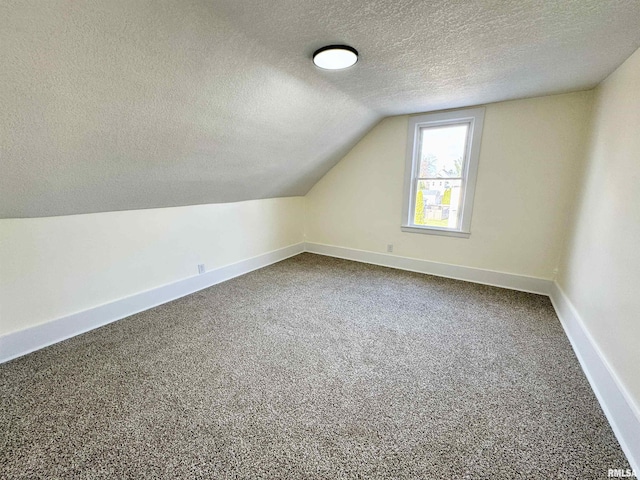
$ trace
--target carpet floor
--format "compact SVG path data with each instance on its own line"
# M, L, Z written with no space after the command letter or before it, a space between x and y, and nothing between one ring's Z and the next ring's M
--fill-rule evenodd
M608 468L630 468L593 394L547 297L307 254L306 253L0 365L0 478L104 478L453 479L606 479Z

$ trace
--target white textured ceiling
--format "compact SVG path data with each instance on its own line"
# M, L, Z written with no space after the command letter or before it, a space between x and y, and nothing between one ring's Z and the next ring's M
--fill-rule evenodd
M382 117L584 89L595 86L640 46L640 2L636 0L585 0L573 1L505 0L461 1L227 0L123 1L0 0L0 217L30 217L220 202L303 194ZM332 43L347 43L361 51L358 65L343 72L321 71L309 59L315 48Z

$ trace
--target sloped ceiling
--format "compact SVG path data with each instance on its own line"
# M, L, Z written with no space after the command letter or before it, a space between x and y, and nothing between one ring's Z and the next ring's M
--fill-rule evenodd
M0 1L0 163L0 218L45 216L233 201L303 194L384 116L463 106L591 88L608 75L640 45L640 3L636 0L587 0L565 1L515 0L451 1L384 0L214 0ZM309 57L316 48L331 43L349 43L361 52L358 65L342 72L325 72L314 67Z

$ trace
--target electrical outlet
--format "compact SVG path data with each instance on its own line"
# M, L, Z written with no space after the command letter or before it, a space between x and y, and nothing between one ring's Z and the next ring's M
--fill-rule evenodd
M388 244L387 247L387 252L392 253L393 251L393 244Z
M205 265L203 264L198 264L198 273L200 274L204 274L205 272Z

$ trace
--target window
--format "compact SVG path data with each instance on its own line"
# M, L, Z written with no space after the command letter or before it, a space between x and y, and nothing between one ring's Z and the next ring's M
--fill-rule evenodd
M410 118L405 179L405 193L402 224L402 231L464 237L468 238L470 234L471 215L476 180L484 114L484 108L469 109L416 116Z

